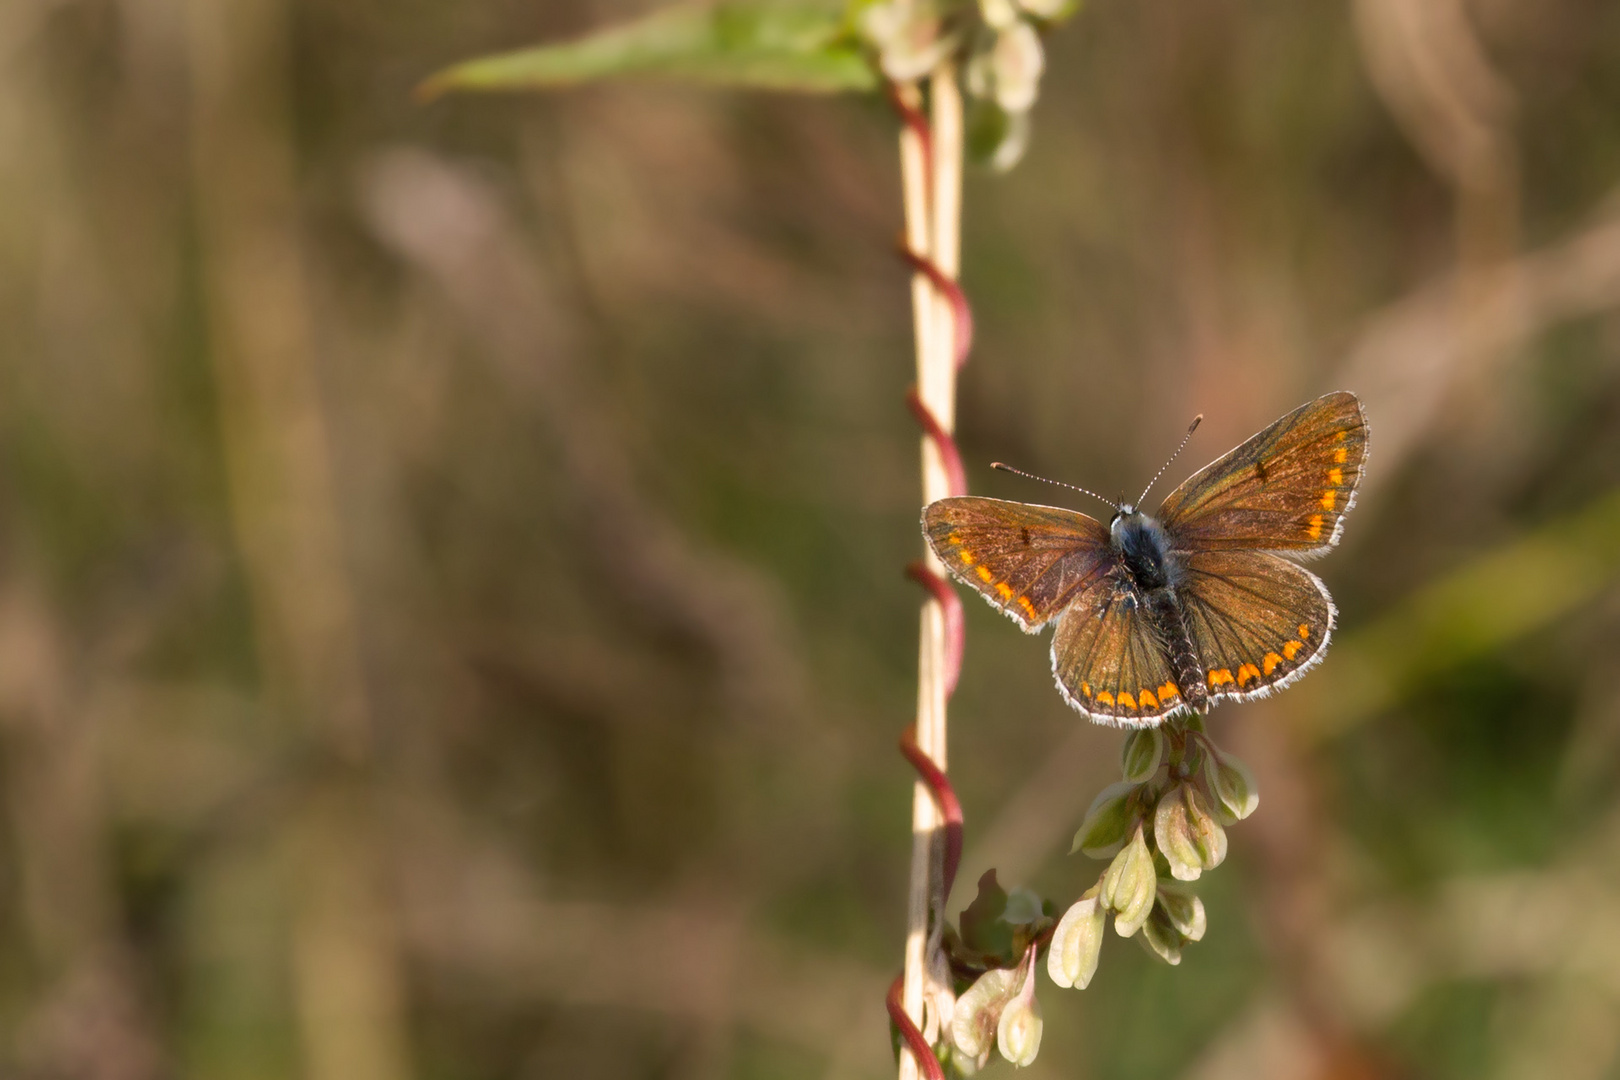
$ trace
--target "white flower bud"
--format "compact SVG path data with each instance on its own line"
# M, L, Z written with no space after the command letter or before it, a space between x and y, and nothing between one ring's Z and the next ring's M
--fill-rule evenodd
M1199 854L1203 870L1212 870L1224 861L1228 846L1225 830L1211 812L1208 801L1202 792L1192 785L1186 785L1187 819L1194 845Z
M953 1045L965 1056L983 1065L996 1038L1001 1014L1020 987L1021 970L997 968L985 972L957 999L950 1032Z
M1074 838L1070 853L1081 851L1094 858L1109 858L1121 849L1133 825L1129 796L1137 786L1130 782L1119 782L1107 787L1095 798Z
M1161 728L1135 729L1127 735L1122 748L1122 770L1126 781L1140 783L1148 780L1154 775L1163 759L1166 741Z
M1252 774L1244 763L1231 755L1206 754L1204 772L1210 791L1219 804L1217 808L1234 821L1248 817L1258 807L1258 791Z
M1142 929L1142 943L1152 952L1171 965L1179 965L1185 939L1166 916L1162 907L1156 907L1152 916L1147 920Z
M1052 981L1060 986L1084 989L1092 979L1097 969L1107 912L1099 897L1100 887L1093 887L1083 898L1068 909L1055 928L1048 953L1048 972Z
M1065 18L1072 14L1079 6L1078 0L1019 0L1019 6L1027 13L1042 20L1053 21Z
M1204 935L1207 927L1205 908L1200 898L1186 890L1185 886L1160 882L1157 892L1157 902L1173 926L1189 941L1200 941Z
M1016 23L1020 17L1019 6L1011 0L979 0L979 6L983 19L987 25L999 31L1004 30Z
M1029 963L1022 968L1027 974L1020 992L1004 1009L997 1028L997 1045L1001 1056L1017 1067L1026 1067L1035 1061L1040 1045L1044 1026L1038 1003L1034 995L1035 984L1032 949Z
M1118 853L1102 879L1100 896L1105 906L1116 913L1115 930L1122 937L1131 937L1151 913L1156 890L1156 876L1152 855L1146 844L1142 826L1138 824L1129 843Z
M1224 860L1227 844L1224 830L1211 814L1203 794L1192 786L1184 783L1171 788L1160 800L1153 819L1156 845L1169 864L1172 876L1181 881L1197 880L1203 870L1214 868Z
M941 63L959 44L957 35L944 33L937 5L929 0L889 0L865 7L858 21L861 36L879 49L879 61L885 75L894 82L910 82L925 76Z
M1028 23L1017 22L1008 28L999 32L991 51L994 74L994 97L998 104L1009 113L1024 113L1033 106L1038 94L1039 82L1044 69L1044 51L1037 33Z

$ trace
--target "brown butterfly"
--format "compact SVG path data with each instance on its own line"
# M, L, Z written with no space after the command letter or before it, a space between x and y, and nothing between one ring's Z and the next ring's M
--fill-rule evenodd
M1291 560L1322 555L1337 542L1361 479L1367 444L1367 421L1356 395L1338 391L1298 407L1182 483L1151 517L1129 503L1119 504L1109 525L1073 510L978 497L948 497L926 507L922 523L927 542L946 567L1031 634L1056 620L1051 652L1057 686L1069 704L1097 721L1134 727L1153 726L1178 709L1205 712L1215 701L1252 699L1286 686L1323 658L1337 613L1323 582Z

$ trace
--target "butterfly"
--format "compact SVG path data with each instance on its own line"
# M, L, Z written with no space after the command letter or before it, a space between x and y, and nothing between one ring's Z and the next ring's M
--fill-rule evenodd
M1108 525L1074 510L971 496L944 498L925 507L922 522L928 544L951 573L1032 634L1055 621L1051 657L1057 686L1069 705L1099 722L1132 727L1151 727L1177 711L1205 712L1218 701L1254 699L1290 684L1323 658L1337 614L1323 581L1293 561L1323 555L1338 541L1363 473L1369 431L1357 396L1337 391L1298 407L1184 481L1151 516L1130 503L1120 503Z

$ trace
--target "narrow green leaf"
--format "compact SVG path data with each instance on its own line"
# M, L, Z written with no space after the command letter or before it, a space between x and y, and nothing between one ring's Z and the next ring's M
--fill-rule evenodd
M466 61L436 74L420 87L419 94L428 99L450 91L508 91L561 88L603 79L632 76L662 77L749 88L822 93L874 90L878 80L845 23L841 8L804 0L797 4L724 2L708 5L684 5L663 9L635 21L610 27L573 41L545 45Z

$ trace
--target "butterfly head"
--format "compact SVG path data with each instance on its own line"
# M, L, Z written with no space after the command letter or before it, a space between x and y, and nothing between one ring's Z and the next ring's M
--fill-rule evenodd
M1123 502L1110 523L1111 543L1136 585L1149 590L1158 589L1174 583L1178 575L1177 563L1171 553L1169 537L1155 519L1139 511L1131 504Z
M1140 525L1147 517L1139 511L1135 505L1129 502L1122 502L1117 505L1117 509L1110 521L1110 533L1117 538L1123 530Z

